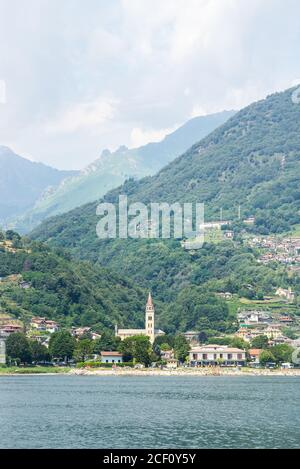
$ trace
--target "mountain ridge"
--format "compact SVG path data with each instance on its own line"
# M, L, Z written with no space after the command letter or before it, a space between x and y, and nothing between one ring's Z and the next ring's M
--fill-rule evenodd
M66 212L76 207L98 199L114 188L119 186L128 178L138 179L142 177L154 174L166 164L176 158L194 143L222 124L233 115L236 111L224 111L217 113L191 119L167 136L161 142L153 142L137 148L130 149L123 145L113 152L105 149L99 158L82 170L78 174L63 181L54 192L39 200L32 209L17 221L14 228L22 232L27 231L35 226L46 217Z

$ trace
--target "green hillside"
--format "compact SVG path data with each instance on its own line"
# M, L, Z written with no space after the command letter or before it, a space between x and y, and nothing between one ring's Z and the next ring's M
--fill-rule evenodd
M63 325L92 325L99 330L107 328L112 329L115 323L130 325L143 324L146 291L141 290L125 277L111 272L106 269L93 266L86 262L76 262L71 260L68 255L56 250L55 251L39 243L31 242L14 235L12 246L5 241L0 241L0 312L9 314L26 322L31 317L36 315L59 321ZM23 289L20 285L23 280L31 287Z

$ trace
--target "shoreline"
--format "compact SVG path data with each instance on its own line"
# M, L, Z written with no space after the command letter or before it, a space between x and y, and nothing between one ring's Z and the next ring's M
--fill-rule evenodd
M75 369L73 368L68 371L56 372L30 372L16 371L0 372L0 377L3 376L114 376L118 377L123 376L165 376L198 377L209 376L213 377L224 376L233 377L252 376L256 377L261 376L279 376L288 377L286 376L300 377L300 369L273 370L263 369L251 369L247 368L239 370L225 369L211 369L207 368L197 369L177 369L171 370L149 369L100 369Z

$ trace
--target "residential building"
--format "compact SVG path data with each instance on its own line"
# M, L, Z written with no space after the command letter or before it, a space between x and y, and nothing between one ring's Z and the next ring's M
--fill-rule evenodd
M174 357L174 351L172 350L161 350L161 358L162 360L166 360L173 359Z
M260 349L253 349L253 348L248 350L248 353L250 357L250 365L252 366L256 366L260 364L259 357L261 353L264 350Z
M285 299L290 302L293 302L295 298L295 293L291 290L290 286L288 289L279 288L277 289L275 294L280 297Z
M126 338L138 335L145 335L149 337L151 343L153 344L156 337L165 334L162 330L155 329L155 310L150 292L149 294L146 306L145 315L145 329L119 329L116 324L115 331L115 335L123 340Z
M7 324L3 326L1 326L0 333L4 334L5 335L9 335L16 332L23 332L23 326L16 324Z
M111 364L117 363L123 363L123 354L115 351L102 351L101 354L101 362L104 363L113 363Z
M187 341L191 343L199 343L199 336L200 332L198 331L188 331L183 334Z
M169 369L176 369L178 366L178 360L175 358L170 358L166 360L167 364L166 362L166 367Z
M234 365L243 366L246 361L246 351L241 349L236 348L227 346L223 346L211 344L192 348L189 353L189 361L192 366L214 366L219 365L230 366Z
M48 320L44 317L33 317L31 320L30 327L37 330L41 332L43 331L47 332L51 334L58 331L59 329L58 323L52 320Z

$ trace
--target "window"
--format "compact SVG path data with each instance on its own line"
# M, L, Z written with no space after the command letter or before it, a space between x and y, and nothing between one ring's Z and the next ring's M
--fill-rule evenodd
M207 354L204 353L203 356L203 360L207 360Z
M238 353L237 356L238 360L242 360L243 359L243 355L240 353Z
M193 360L197 360L198 357L197 354L193 354Z
M229 353L228 356L228 360L232 360L232 354Z
M223 358L223 354L221 352L220 357L221 360Z
M214 360L218 359L217 358L217 354L214 354Z

